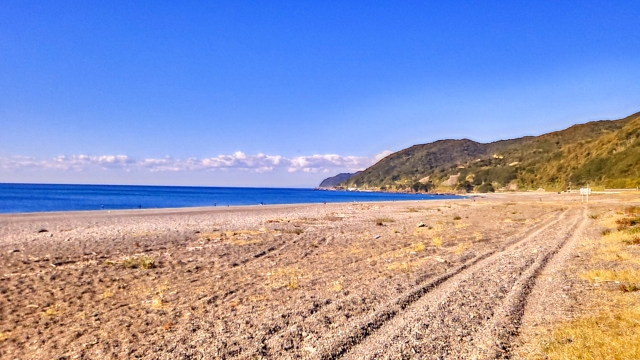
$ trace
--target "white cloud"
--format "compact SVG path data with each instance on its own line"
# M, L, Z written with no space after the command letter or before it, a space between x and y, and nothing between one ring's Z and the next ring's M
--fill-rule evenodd
M393 152L389 150L385 150L381 153L376 155L375 156L374 158L376 162L379 161L385 157L393 153Z
M391 153L387 150L374 158L359 156L345 156L333 154L301 156L289 158L278 155L268 155L260 153L256 155L248 155L240 150L230 155L220 155L209 158L194 158L178 159L170 157L158 158L135 159L125 155L105 155L97 156L85 155L59 156L52 159L40 159L22 156L0 157L0 170L29 169L46 169L70 171L81 171L89 169L118 169L127 171L142 170L153 172L182 172L186 171L231 170L253 171L259 173L270 172L280 169L293 173L300 171L306 173L328 173L332 171L354 171L361 170L373 164L384 154Z

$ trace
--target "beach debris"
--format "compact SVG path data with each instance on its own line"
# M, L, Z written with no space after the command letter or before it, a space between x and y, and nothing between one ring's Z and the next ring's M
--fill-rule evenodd
M43 228L40 229L36 232L39 233L44 233L49 232L47 229Z
M13 250L9 250L8 253L10 254L20 252L20 250L18 249L11 249Z
M422 222L418 223L417 226L418 228L422 227L426 227L427 225Z
M374 236L374 239L377 239L381 237L381 235L378 235Z
M437 256L433 258L435 259L433 260L439 261L437 262L445 263L446 261L446 260L438 256Z

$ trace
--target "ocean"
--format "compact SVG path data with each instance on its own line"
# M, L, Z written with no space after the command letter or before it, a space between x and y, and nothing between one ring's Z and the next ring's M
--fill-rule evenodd
M262 188L216 187L158 186L97 185L31 184L20 184L0 183L0 213L21 213L67 211L108 210L220 206L319 203L418 200L453 199L461 197L452 195L406 194L367 192L330 191L296 188Z

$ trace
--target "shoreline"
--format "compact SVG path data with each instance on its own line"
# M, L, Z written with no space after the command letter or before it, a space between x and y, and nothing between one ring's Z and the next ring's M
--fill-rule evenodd
M459 198L453 198L441 199L437 198L429 199L414 199L355 201L331 202L316 202L294 203L272 204L250 204L242 205L198 206L171 207L157 208L141 208L120 209L78 210L46 211L34 212L14 212L0 213L0 218L12 216L34 216L48 214L54 215L77 214L98 214L122 212L182 212L186 213L191 212L200 212L219 211L224 209L228 209L263 208L269 207L271 210L280 207L315 205L330 205L359 204L404 202L423 201L464 200L470 196L455 195ZM439 194L445 196L453 196L448 194Z
M222 211L227 210L258 209L279 209L283 207L322 205L370 204L381 204L399 202L411 202L415 201L422 202L471 200L476 199L500 199L510 197L535 197L548 198L569 197L580 200L580 195L576 193L566 193L558 194L554 192L506 192L504 193L468 193L467 195L449 194L431 194L435 196L457 196L457 198L451 198L441 199L437 198L429 199L376 200L368 201L320 202L298 203L274 204L266 204L264 205L256 204L220 206L191 206L181 207L116 209L47 211L33 212L0 213L0 220L9 217L36 217L42 215L62 216L65 215L112 215L125 213L137 216L147 214L183 214ZM592 196L603 195L615 195L619 193L608 193L592 193ZM430 195L428 194L415 194L418 195Z

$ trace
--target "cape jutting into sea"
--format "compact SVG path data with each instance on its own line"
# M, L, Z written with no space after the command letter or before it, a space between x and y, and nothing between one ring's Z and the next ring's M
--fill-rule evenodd
M357 202L448 199L461 198L453 195L409 194L394 193L339 191L327 191L312 189L290 188L257 188L221 187L152 186L96 185L30 184L15 184L5 183L0 185L0 213L16 213L101 210L167 208L218 206L292 204L313 203Z

